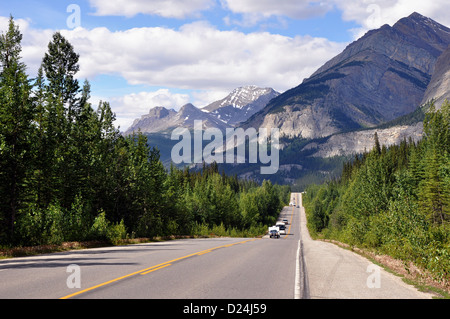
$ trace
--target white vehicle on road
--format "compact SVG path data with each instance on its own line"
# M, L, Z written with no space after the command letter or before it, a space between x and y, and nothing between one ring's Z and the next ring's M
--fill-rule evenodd
M280 238L279 228L275 226L271 227L269 227L269 234L270 238Z
M279 230L280 235L286 235L286 227L284 222L277 222L276 225L277 228L278 226Z

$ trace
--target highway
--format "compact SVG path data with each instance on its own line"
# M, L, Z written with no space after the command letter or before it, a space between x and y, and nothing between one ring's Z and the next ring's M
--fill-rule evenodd
M81 250L37 256L0 260L0 299L235 299L372 298L429 298L430 296L419 292L396 277L382 270L373 273L367 272L371 263L358 255L329 243L312 241L307 232L304 210L301 204L301 194L291 194L297 205L283 208L279 219L288 219L287 234L278 239L262 238L219 238L187 239L122 246ZM368 284L368 277L376 275L375 285Z

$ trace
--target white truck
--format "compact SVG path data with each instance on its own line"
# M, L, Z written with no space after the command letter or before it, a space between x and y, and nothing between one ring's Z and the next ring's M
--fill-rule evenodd
M276 227L280 228L279 229L280 236L281 235L286 235L286 227L284 222L277 222L275 226Z
M269 234L270 238L280 238L279 227L273 226L271 227L269 227Z

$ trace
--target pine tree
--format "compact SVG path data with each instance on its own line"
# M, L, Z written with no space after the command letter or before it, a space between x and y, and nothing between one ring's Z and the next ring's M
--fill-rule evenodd
M8 239L13 241L17 215L21 207L21 200L25 195L26 185L32 161L31 152L31 147L35 129L33 122L35 110L31 97L32 88L25 72L25 65L21 61L21 44L22 36L12 17L10 17L8 31L0 36L0 139L2 147L0 151L0 177L1 181L0 190L0 220L3 216Z
M424 142L425 144L423 157L424 169L423 179L419 185L419 199L421 206L429 218L435 223L441 224L450 218L450 209L448 177L445 168L449 164L445 161L448 159L449 145L448 146L450 122L448 103L445 103L440 110L436 110L433 103L430 107L430 109L425 118L424 123Z
M380 155L381 153L381 148L377 132L375 132L374 135L374 150L375 154Z
M74 108L79 106L79 99L77 96L80 90L78 82L74 77L79 70L79 55L75 53L72 44L62 36L60 32L56 32L53 36L53 40L48 45L48 51L45 55L43 61L43 65L46 76L49 83L48 87L49 93L53 95L55 99L60 99L65 107L68 107L68 113L70 120L73 116Z
M426 215L433 223L442 224L450 215L450 207L448 207L448 187L446 187L444 180L440 173L440 164L442 161L440 156L434 147L430 147L426 155L425 161L426 165L425 166L424 177L419 186L419 199L421 207Z
M77 177L77 152L74 146L74 142L76 138L76 121L84 105L81 105L81 100L79 96L80 90L78 82L74 77L79 70L79 55L75 53L72 44L57 31L53 36L52 40L48 45L48 51L43 58L42 65L48 84L46 87L47 109L48 116L47 123L47 142L51 156L50 173L50 184L47 190L55 194L48 194L48 199L56 198L63 208L70 208L75 196L77 195L77 184L79 180Z

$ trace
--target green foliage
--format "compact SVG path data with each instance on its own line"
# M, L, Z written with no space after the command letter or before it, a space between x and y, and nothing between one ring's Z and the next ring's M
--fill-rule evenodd
M27 179L30 173L30 167L32 163L32 141L35 131L33 121L35 114L35 107L31 97L31 86L25 72L26 66L20 61L22 35L11 17L9 21L8 32L0 34L0 182L0 240L13 241L17 216L27 195Z
M321 186L313 185L308 188L304 198L308 219L308 226L313 233L343 241L347 243L376 249L381 252L406 261L411 261L428 270L439 280L450 280L450 274L450 142L450 103L445 102L439 111L431 105L424 121L424 137L419 143L404 140L400 145L394 145L388 148L380 145L376 136L373 150L345 164L341 178L337 183L329 183Z

